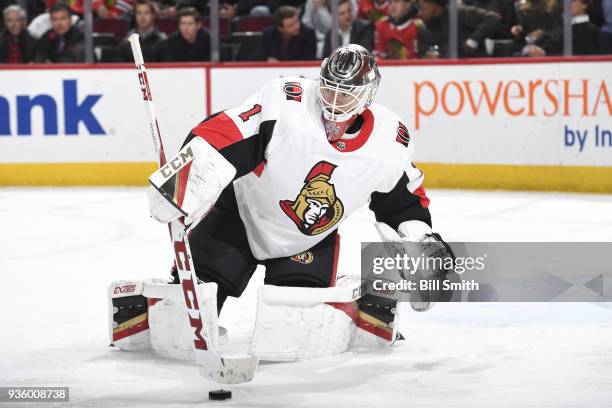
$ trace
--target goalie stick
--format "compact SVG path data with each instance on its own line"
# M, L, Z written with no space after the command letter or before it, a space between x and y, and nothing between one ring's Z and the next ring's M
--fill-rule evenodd
M218 337L218 326L205 324L216 320L216 307L213 312L214 316L206 316L207 312L206 308L201 309L202 303L201 295L197 289L198 281L193 266L191 253L188 239L189 233L196 223L186 228L183 217L168 224L171 239L175 255L175 262L188 314L188 318L193 331L194 352L196 363L202 376L216 382L228 384L236 384L251 381L258 364L258 358L250 355L230 356L222 355L215 350ZM158 158L158 163L161 168L166 162L164 149L152 98L150 86L140 46L138 34L132 34L129 38L137 71L140 88L147 111L149 128ZM215 294L213 302L217 300Z

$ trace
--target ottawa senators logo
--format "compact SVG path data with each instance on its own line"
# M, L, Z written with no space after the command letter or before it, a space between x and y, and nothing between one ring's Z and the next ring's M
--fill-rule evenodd
M325 161L321 161L313 166L304 181L304 185L294 201L286 200L281 200L279 203L281 208L285 213L296 225L301 232L306 235L316 235L326 231L336 225L343 215L343 205L340 199L336 195L334 185L329 182L333 172L337 166Z
M311 251L307 251L292 256L289 258L293 261L304 264L310 264L314 260L314 256L312 252Z
M301 86L299 82L288 82L284 84L284 92L286 95L286 99L295 101L300 102L302 97L303 92L303 88Z

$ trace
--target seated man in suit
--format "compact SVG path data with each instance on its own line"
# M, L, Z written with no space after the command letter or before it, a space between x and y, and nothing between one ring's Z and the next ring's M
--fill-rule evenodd
M315 31L301 24L299 18L299 10L291 6L281 6L273 13L274 25L265 29L262 36L262 40L260 45L259 58L270 62L283 61L289 61L312 60L316 59L316 38Z
M372 52L374 45L374 27L371 22L365 20L359 19L354 16L352 0L340 0L338 8L339 42L338 46L353 44L358 44ZM331 54L331 31L326 34L323 55L325 57Z
M71 9L66 3L60 2L56 2L49 10L52 26L38 41L35 46L33 62L40 63L73 63L84 62L85 56L84 36L82 32L78 27L74 26L71 17Z
M157 61L166 62L174 62L210 61L210 36L208 30L202 27L202 19L200 13L194 7L185 7L178 12L178 21L179 19L178 31L172 34L165 40L157 44Z
M119 45L117 59L119 61L132 62L133 58L131 47L128 40L131 34L135 33L139 34L139 39L145 63L157 60L156 51L159 43L167 38L166 34L155 27L156 7L152 0L137 0L135 7L135 28L129 32Z

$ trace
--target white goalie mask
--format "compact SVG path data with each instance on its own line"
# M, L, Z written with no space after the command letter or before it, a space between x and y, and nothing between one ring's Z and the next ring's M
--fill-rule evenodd
M354 44L338 47L332 54L322 62L319 80L319 88L318 97L323 111L324 119L335 122L344 122L359 114L372 103L380 81L380 74L372 54L362 46Z

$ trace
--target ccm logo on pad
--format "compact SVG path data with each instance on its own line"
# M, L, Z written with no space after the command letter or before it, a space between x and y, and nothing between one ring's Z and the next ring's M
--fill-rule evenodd
M178 156L173 159L161 168L160 171L163 177L168 178L172 176L186 164L194 158L194 155L191 147L188 147L185 151L181 151Z

